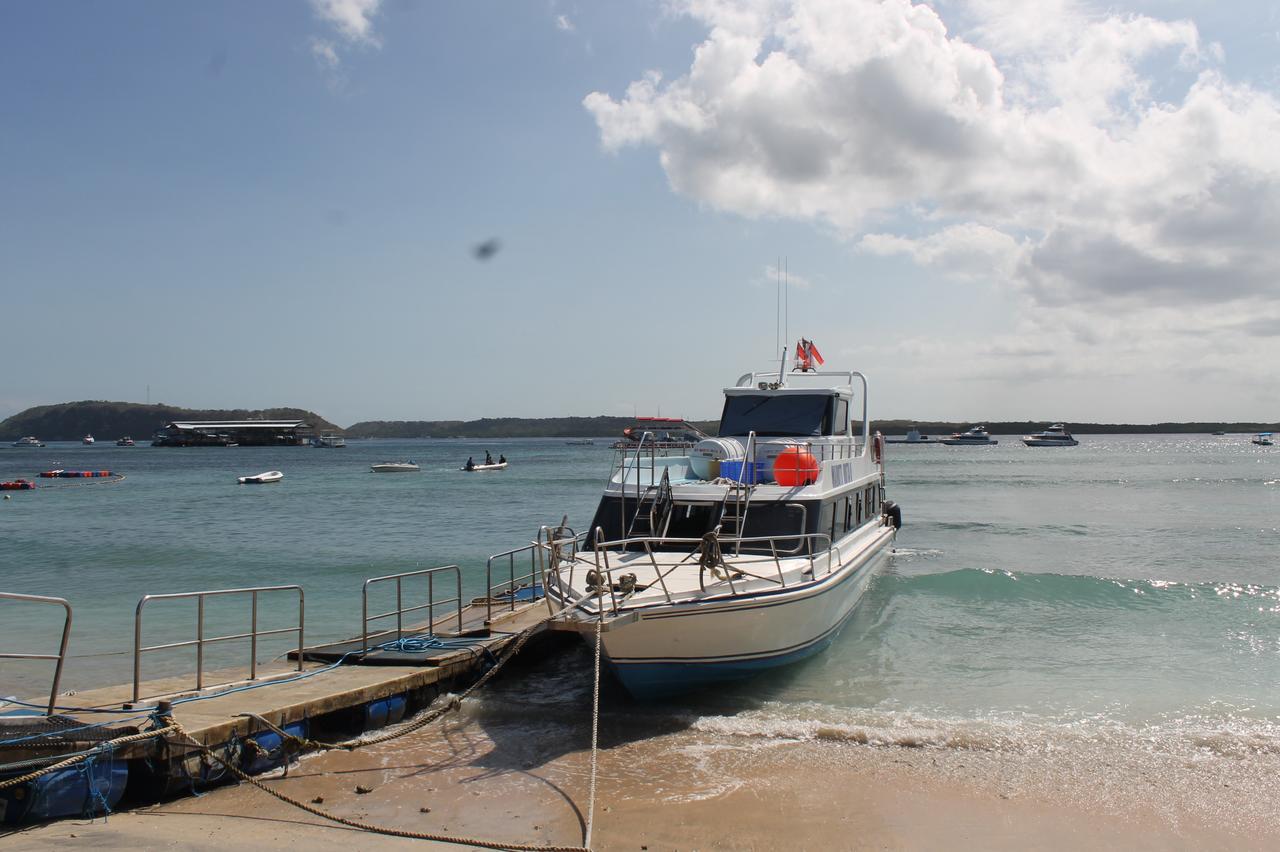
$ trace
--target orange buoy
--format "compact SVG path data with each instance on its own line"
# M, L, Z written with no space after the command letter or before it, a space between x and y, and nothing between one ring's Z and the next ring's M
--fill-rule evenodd
M774 477L779 485L788 486L809 485L816 481L820 472L819 462L807 449L797 446L791 446L779 453L774 463Z

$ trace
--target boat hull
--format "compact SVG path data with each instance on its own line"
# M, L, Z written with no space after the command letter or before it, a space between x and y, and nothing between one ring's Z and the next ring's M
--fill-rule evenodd
M838 635L873 578L888 560L894 535L893 527L877 527L848 563L817 582L798 587L720 600L661 606L638 610L636 621L603 633L604 653L615 676L634 698L653 700L728 681L749 677L770 669L795 663L824 650Z

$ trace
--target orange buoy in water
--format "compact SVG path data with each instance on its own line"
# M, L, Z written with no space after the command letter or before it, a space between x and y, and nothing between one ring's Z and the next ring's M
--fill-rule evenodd
M797 446L791 446L779 453L774 463L774 478L780 486L798 486L811 484L817 480L820 470L820 466L816 458L805 448Z

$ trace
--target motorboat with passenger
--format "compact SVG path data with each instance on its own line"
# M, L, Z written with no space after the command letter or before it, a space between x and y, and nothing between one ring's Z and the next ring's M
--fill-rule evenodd
M24 447L41 448L47 445L34 436L26 436L20 438L11 445L14 447Z
M655 698L746 676L803 659L824 649L840 633L873 577L888 560L902 513L885 498L882 438L870 432L866 378L858 372L817 372L811 360L797 358L795 369L747 373L725 391L718 436L705 438L685 453L667 453L647 433L618 457L589 529L578 534L563 525L540 530L538 546L547 601L560 626L591 637L600 628L603 652L617 678L635 698Z
M1026 446L1031 447L1076 446L1079 442L1069 433L1065 429L1064 424L1054 424L1046 430L1022 437L1023 442Z
M992 439L986 430L985 426L977 425L962 433L958 432L947 438L940 439L940 443L951 446L988 445L998 445L998 440Z
M1263 446L1273 446L1272 433L1270 432L1262 432L1255 435L1251 442L1256 445Z

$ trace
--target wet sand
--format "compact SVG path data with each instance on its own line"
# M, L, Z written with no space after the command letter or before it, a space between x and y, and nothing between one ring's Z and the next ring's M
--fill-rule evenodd
M1230 776L1230 764L1214 763L1215 791L1188 766L1143 789L1131 782L1117 783L1116 768L980 750L866 744L850 738L803 740L721 735L689 726L665 724L662 731L621 715L603 727L594 849L786 849L1209 850L1280 848L1277 797L1247 777ZM588 787L587 719L548 716L505 701L476 707L440 728L358 751L312 754L266 784L343 816L396 828L523 843L571 845L581 843ZM358 832L289 807L246 784L90 822L66 821L0 838L0 845L15 848L164 849L291 848L326 850L422 848L436 845Z

